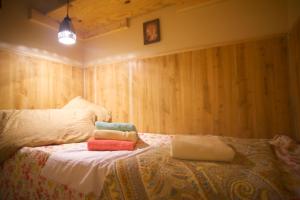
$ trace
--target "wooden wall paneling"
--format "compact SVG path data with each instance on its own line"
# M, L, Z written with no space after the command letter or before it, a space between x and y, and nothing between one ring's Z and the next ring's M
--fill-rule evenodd
M96 74L95 81L96 86L95 97L95 102L103 106L112 111L112 121L119 122L117 121L126 122L130 121L129 120L129 68L130 66L128 62L121 62L123 63L108 64L96 66L94 70L95 76Z
M185 131L189 134L194 134L195 129L198 124L193 122L195 122L194 108L196 111L199 106L199 102L197 98L195 98L199 92L198 84L195 84L195 77L199 76L198 70L192 66L193 58L193 52L186 52L184 53L176 54L174 63L175 64L174 69L174 75L176 75L175 80L177 79L178 89L176 95L178 100L175 105L177 109L177 120L176 125L172 131L174 134L179 133L184 133ZM169 132L168 128L173 126L172 120L170 121L166 128L165 132ZM170 100L165 104L169 104L172 99L168 99ZM173 85L170 82L166 84ZM168 66L166 66L166 70L168 70ZM163 96L166 93L162 93Z
M57 108L63 107L68 100L71 95L72 97L72 67L67 66L56 63L51 63L51 64L53 67L53 72L51 73L55 74L54 79L54 84L53 84L56 89L54 92L54 97L55 107L59 107Z
M60 97L65 87L64 85L65 83L62 72L63 72L63 67L59 65L54 64L50 70L50 74L54 74L56 72L57 74L51 78L50 79L52 83L50 84L57 90L53 91L52 90L52 94L53 95L49 96L52 100L53 99L51 103L52 103L52 106L56 107L60 107L64 105L61 105L61 101ZM50 62L49 65L51 65Z
M154 95L155 105L157 112L154 112L151 117L156 121L157 126L159 132L166 133L173 133L181 130L178 130L184 122L181 117L183 114L184 110L181 109L180 105L182 101L182 97L180 96L181 86L181 73L179 72L177 63L179 62L178 54L174 54L176 55L171 55L162 57L158 57L154 62L153 67L151 60L148 60L148 68L152 71L155 76L156 80L149 81L147 90L152 91L152 95ZM151 132L152 128L152 123L147 125L149 132ZM138 84L133 85L133 93L135 93L136 86L140 85ZM147 113L150 113L152 109L149 105ZM147 103L151 105L151 101ZM147 124L147 120L143 122ZM136 76L135 70L133 73ZM142 107L141 110L137 110L140 112L142 111Z
M280 133L290 133L289 124L289 117L288 113L289 107L288 98L286 95L286 89L288 81L286 68L287 64L286 39L282 38L274 39L243 44L238 47L238 67L242 67L245 66L246 74L244 83L245 87L240 89L241 94L243 92L246 94L239 96L242 98L246 98L240 102L245 104L245 111L250 113L243 115L248 118L247 127L251 128L250 135L257 137L264 135L267 137ZM242 79L243 75L241 74L237 76Z
M293 125L293 129L294 137L298 139L299 142L300 140L300 20L297 22L289 34L289 43L288 41L289 47L288 45L289 51L289 71L290 89L291 109L291 113Z
M266 107L268 103L272 103L267 99L268 91L267 78L268 76L272 77L272 74L267 75L264 64L265 52L266 51L264 45L260 46L260 42L249 42L251 43L244 44L239 48L237 53L239 54L237 61L238 72L239 70L238 76L241 86L239 89L239 108L244 111L244 115L242 116L244 119L244 129L240 129L248 136L252 135L255 137L260 134L264 135L269 134L269 121L273 119L269 118L268 119L270 110Z
M133 90L134 100L133 104L134 108L134 122L138 124L141 129L147 131L163 132L176 134L180 133L199 134L204 134L211 133L220 134L225 129L221 127L231 123L224 123L219 118L230 121L229 112L224 111L224 104L219 102L230 98L230 94L223 92L222 88L230 89L230 79L223 79L223 74L230 71L222 69L222 66L218 65L220 54L218 49L214 49L208 52L203 50L143 60L139 60L137 69L133 73ZM146 117L142 114L146 112L149 113ZM142 110L149 109L146 111Z
M270 112L273 119L270 124L271 130L270 132L279 134L288 134L292 133L292 128L291 118L289 110L290 107L288 94L287 93L289 85L289 80L287 67L289 63L288 62L288 42L286 37L275 40L275 39L267 41L267 44L270 50L266 49L266 60L265 64L267 73L269 90L271 94L269 98L272 101L271 106L269 103ZM271 80L269 74L274 75Z
M157 57L152 59L137 60L136 65L132 72L132 92L133 98L132 102L133 110L133 121L137 126L140 131L146 132L150 132L150 130L155 130L159 132L164 132L160 128L160 115L158 107L158 100L159 91L161 87L161 81L157 70L159 66ZM152 63L156 63L156 65L151 66ZM157 91L153 91L154 88ZM156 114L156 116L153 115Z
M96 91L95 90L94 79L95 73L94 75L95 67L91 66L90 66L84 69L84 97L88 100L94 102L95 100L95 96L94 96Z
M72 95L77 94L81 94L82 97L84 93L84 75L83 77L84 70L82 68L74 67L72 69Z
M71 99L76 96L82 96L83 81L82 83L83 70L71 66L47 60L1 50L0 53L0 94L6 98L1 98L0 103L0 109L45 108L59 108L66 104Z
M118 121L131 119L141 132L151 132L173 134L209 134L240 137L270 138L279 133L290 134L289 95L288 91L287 50L287 42L284 36L243 43L156 57L139 59L134 61L111 64L85 69L85 74L96 73L95 97L96 101L112 109ZM122 98L126 99L124 103L116 100ZM130 66L129 62L134 62L134 66ZM94 78L90 74L88 78ZM92 80L85 80L89 83ZM126 88L133 88L127 91ZM125 67L129 65L129 70Z
M209 91L210 95L212 120L211 125L211 131L204 134L226 135L230 136L234 136L235 134L232 129L232 124L233 118L232 112L233 108L232 101L232 80L233 82L232 72L235 62L234 51L234 47L232 46L208 49L206 54L207 64L208 69L211 69L210 73L209 86L210 84ZM204 96L204 93L200 94Z
M289 35L289 64L287 50L287 40L284 36L261 40L186 52L150 58L139 59L111 64L97 65L82 69L51 61L0 50L0 109L19 108L60 108L72 98L79 95L83 95L83 89L87 99L100 104L113 111L113 121L131 121L135 123L141 132L152 132L172 134L209 134L242 137L270 138L276 134L282 133L289 134L299 139L300 100L300 41L300 30L299 25ZM291 128L294 123L294 129Z
M48 82L49 85L48 88L46 88L44 89L48 91L48 98L53 99L50 103L50 107L53 108L55 108L59 102L59 96L56 94L60 93L60 85L58 76L59 72L59 66L57 65L50 65L53 63L47 63L47 65L45 73L45 77ZM50 77L57 72L57 75L56 75L51 78ZM55 90L51 90L50 88L52 87L56 88Z
M11 84L13 107L18 109L23 108L32 108L42 106L40 98L37 93L38 88L39 84L38 75L40 72L40 68L38 68L37 63L40 62L29 57L21 56L15 54L10 56L10 62L11 74L10 79L7 84ZM44 62L41 62L41 66L45 64Z
M250 65L253 67L248 68L248 62L246 59L247 57L246 52L248 49L245 44L235 45L235 63L233 69L233 103L234 109L231 111L233 115L232 127L233 131L236 135L242 134L243 136L248 137L252 135L254 130L252 129L254 121L253 111L255 106L253 96L255 96L253 87L255 84L251 82L255 81L253 73L255 73L256 69L252 62ZM253 61L256 58L252 55L249 57L253 57Z
M11 55L6 52L0 51L0 94L1 96L0 100L0 104L1 108L5 107L5 106L9 108L12 107L13 107L14 101L13 103L12 91L11 84L9 84L11 75L12 73L12 69L10 66L10 57Z

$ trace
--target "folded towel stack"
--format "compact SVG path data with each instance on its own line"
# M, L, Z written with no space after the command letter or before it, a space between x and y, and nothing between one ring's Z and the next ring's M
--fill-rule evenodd
M128 123L114 123L100 122L98 121L95 123L96 129L101 130L109 130L126 131L133 131L137 132L137 130L134 124Z
M135 143L136 143L138 138L137 136L137 132L133 131L125 131L107 130L95 130L94 133L94 138L98 140L116 140L127 141L131 141Z
M175 158L192 160L213 161L232 161L234 157L235 153L232 148L215 136L195 136L179 135L173 137L171 143L171 156Z
M96 129L94 132L94 137L89 139L87 144L88 146L88 150L93 151L105 151L128 150L134 150L138 137L136 130L136 128L133 124L127 123L114 123L100 122L96 122L95 125L96 125Z
M135 143L131 141L110 140L99 140L92 138L91 137L88 141L88 150L93 151L109 151L128 150L134 150L135 146L136 143Z

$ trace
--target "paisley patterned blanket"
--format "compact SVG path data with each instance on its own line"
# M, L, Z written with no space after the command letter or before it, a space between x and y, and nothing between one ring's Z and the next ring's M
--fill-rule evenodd
M203 199L225 199L268 199L272 200L281 199L289 199L289 195L286 191L282 182L280 172L277 167L277 161L267 140L226 138L224 137L220 138L234 148L237 153L234 161L230 163L214 162L204 162L173 159L169 154L170 149L170 136L159 135L155 134L139 134L141 140L150 145L155 146L151 150L130 158L118 160L114 163L105 180L103 189L100 197L97 197L92 194L86 195L70 189L66 186L58 184L46 179L40 175L40 172L50 154L56 151L72 147L79 144L71 144L30 148L26 147L21 149L14 157L6 161L0 169L0 199L73 199L102 199L106 200L115 199L136 199L140 200L153 199L194 199L198 200Z

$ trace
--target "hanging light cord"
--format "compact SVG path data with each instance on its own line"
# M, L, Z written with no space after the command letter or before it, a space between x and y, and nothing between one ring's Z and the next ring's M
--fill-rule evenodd
M67 17L69 17L69 0L67 0Z

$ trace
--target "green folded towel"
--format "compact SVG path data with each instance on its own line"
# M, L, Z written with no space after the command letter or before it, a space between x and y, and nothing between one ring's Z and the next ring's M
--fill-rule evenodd
M137 131L137 130L134 124L128 123L114 123L102 122L98 121L95 123L96 129L101 130L110 130L127 131Z

